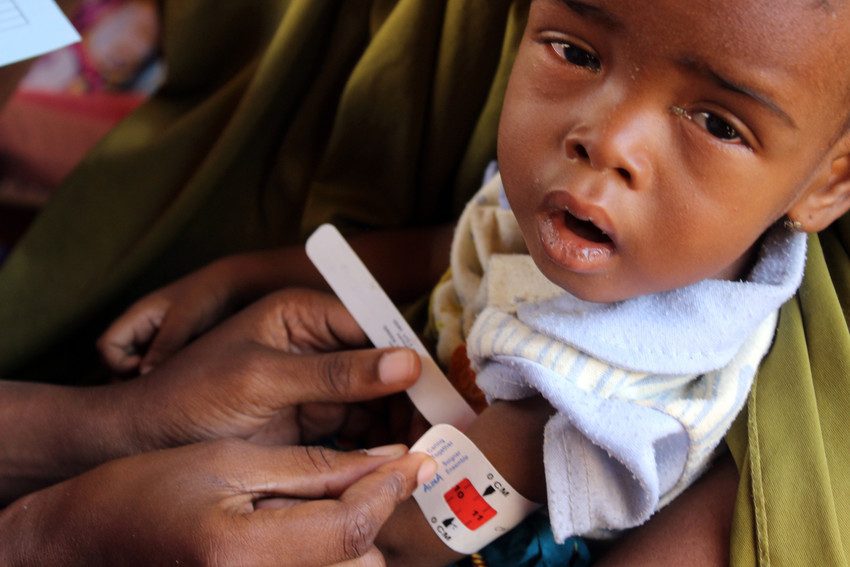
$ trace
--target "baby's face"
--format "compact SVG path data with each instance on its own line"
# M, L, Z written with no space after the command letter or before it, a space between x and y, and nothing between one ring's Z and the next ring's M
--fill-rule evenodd
M850 105L847 97L850 68L838 54L849 52L847 10L806 0L533 0L525 33L507 91L499 135L499 163L506 191L533 259L549 279L579 297L593 301L613 301L683 286L706 278L735 279L747 272L758 237L786 213L817 231L817 220L802 203L848 164L837 157L850 150L844 128Z

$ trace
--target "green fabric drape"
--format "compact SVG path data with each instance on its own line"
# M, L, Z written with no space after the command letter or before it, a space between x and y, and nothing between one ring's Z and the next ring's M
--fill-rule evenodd
M476 188L486 163L494 157L499 108L529 0L242 0L238 2L180 1L164 2L164 46L169 78L163 89L110 134L74 172L0 270L0 376L73 383L92 378L95 337L121 309L142 294L223 254L297 242L321 222L332 221L347 231L437 223L453 219ZM850 455L843 437L850 393L850 334L846 325L850 304L850 220L844 219L812 241L806 277L799 295L783 309L775 345L763 365L745 412L727 437L742 474L732 539L733 565L846 565Z
M501 98L524 21L526 3L509 0L252 0L212 3L200 0L164 3L164 50L169 79L161 92L116 128L72 174L0 271L0 375L61 382L76 369L94 367L93 340L119 309L144 293L223 254L297 242L321 222L332 221L345 230L434 224L451 220L475 190L487 161L493 158Z
M850 311L850 218L846 216L819 235L810 237L809 255L803 284L797 296L782 309L776 340L761 368L745 411L726 438L742 473L732 533L732 564L744 566L825 565L838 567L849 564L850 523L850 449L847 424L850 405L850 335L847 322Z

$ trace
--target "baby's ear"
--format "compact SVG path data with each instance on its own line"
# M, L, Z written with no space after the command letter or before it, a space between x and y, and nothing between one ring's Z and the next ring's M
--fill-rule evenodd
M825 228L850 209L850 152L837 158L832 161L829 173L824 181L813 185L787 212L787 216L790 220L800 222L802 231L809 232L817 232Z

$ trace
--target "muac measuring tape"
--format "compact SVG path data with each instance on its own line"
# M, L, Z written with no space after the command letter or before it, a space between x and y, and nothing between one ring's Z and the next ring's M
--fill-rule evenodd
M326 224L319 227L307 240L306 251L309 258L376 347L407 347L416 351L422 359L422 372L419 380L407 392L414 405L433 426L411 447L412 451L426 452L438 462L438 470L433 480L414 491L414 498L434 531L448 547L465 554L474 553L514 527L540 506L517 493L486 457L463 432L477 415L450 383L401 314L350 246L334 226Z

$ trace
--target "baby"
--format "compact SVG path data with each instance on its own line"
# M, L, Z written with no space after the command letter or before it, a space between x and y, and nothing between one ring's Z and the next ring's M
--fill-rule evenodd
M745 400L758 363L770 347L780 305L794 294L802 276L806 233L821 230L850 208L850 73L836 55L850 50L849 10L845 2L734 0L697 1L533 0L505 99L497 145L500 173L471 201L458 227L452 249L452 275L433 294L441 359L456 361L466 355L490 403L467 433L520 493L533 500L547 500L554 533L559 541L573 534L607 534L639 524L687 487L706 467ZM390 564L445 564L458 556L442 544L411 501L400 508L377 542Z
M458 369L457 357L467 354L480 386L491 400L515 400L540 395L557 411L542 435L549 512L556 540L575 534L599 535L638 525L687 487L704 470L746 398L758 364L771 345L779 307L795 292L804 271L805 233L825 228L850 207L850 73L832 62L850 46L846 6L794 0L783 2L652 2L534 0L506 94L499 132L499 177L485 186L466 208L452 246L452 277L436 289L433 301L440 359ZM522 458L525 444L507 442L517 422L486 417L491 426L473 432L512 447L503 474L534 468L540 462ZM392 527L383 542L389 560L408 565L420 539L394 537ZM496 403L479 417L506 410Z

